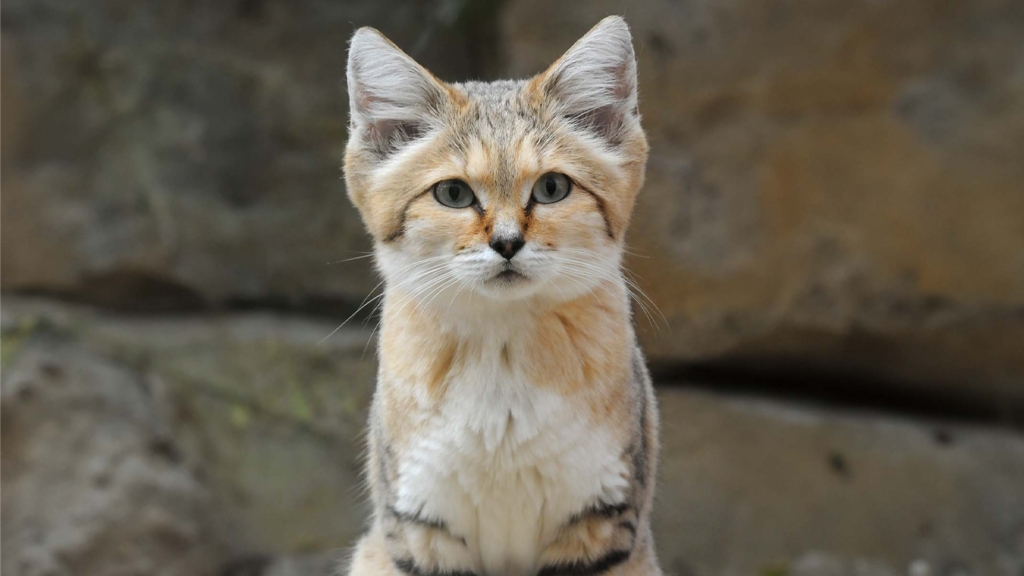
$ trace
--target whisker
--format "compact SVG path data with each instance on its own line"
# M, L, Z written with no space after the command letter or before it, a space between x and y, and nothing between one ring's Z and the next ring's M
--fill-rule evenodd
M451 301L446 310L446 314L450 313L451 308L457 298L461 292L468 284L464 283L460 283L460 286L453 296Z
M385 294L386 289L376 296L370 298L374 291L386 282L386 280L382 280L373 287L354 312L326 336L318 342L318 346L335 334L357 315L363 309L372 302L381 298ZM445 258L441 256L423 259L399 268L398 273L420 265ZM444 264L432 267L431 266L430 270L442 268ZM415 273L409 281L414 280L417 276Z
M433 301L442 293L448 288L453 285L462 281L460 281L457 277L452 279L442 286L436 290L432 297L424 304L424 308L428 308Z
M332 265L368 258L374 257L374 253L370 252L372 253L367 253L363 255L353 257L340 260L327 262L326 265Z
M671 326L665 316L652 298L649 297L642 289L637 282L629 278L628 275L632 275L628 270L624 269L625 274L624 279L628 285L638 292L658 313L667 327L671 330Z
M650 308L653 307L655 312L660 316L664 324L671 330L671 326L657 305L630 276L630 271L624 267L620 267L620 277L629 296L637 305L640 310L645 316L653 329L660 333L661 329ZM615 281L608 270L588 262L569 257L561 257L561 266L577 272L588 272L587 277L593 280ZM591 251L571 248L563 251L578 254L596 255Z
M589 274L581 274L580 277L583 278L597 280L596 286L601 288L610 296L614 298L615 294L604 284L607 282L614 282L614 277L608 276L601 274L594 274L595 270L573 265L579 263L564 263L563 266L568 268L577 272L586 272Z
M364 303L359 306L353 313L340 324L326 336L317 343L321 344L340 330L344 326L364 308L371 302L382 297L385 294L382 292L381 294L369 300L364 300Z
M662 321L671 332L671 326L664 314L660 309L656 302L640 287L638 282L631 277L640 277L631 271L622 264L620 268L623 274L623 280L625 281L633 299L648 313L647 307L652 307L661 318ZM585 254L593 258L597 256L595 252L591 250L576 248L564 248L563 251L579 254ZM573 259L577 264L587 264L574 259ZM652 324L657 329L657 323L652 320ZM624 252L629 253L629 250L624 249ZM646 256L635 254L639 256L646 257Z
M369 345L373 340L374 335L381 324L381 321L379 320L376 325L371 332L369 336L366 344L360 358L360 364L364 358Z

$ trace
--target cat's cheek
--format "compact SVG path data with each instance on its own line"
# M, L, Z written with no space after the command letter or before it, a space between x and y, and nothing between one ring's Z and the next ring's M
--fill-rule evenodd
M472 209L453 209L440 206L431 198L430 202L435 205L419 205L411 207L406 216L404 243L421 255L456 254L483 241L479 223L480 219Z
M482 222L483 218L475 218L474 222L466 223L453 229L455 242L455 251L458 253L470 250L478 249L487 245L488 227Z
M569 249L599 251L614 246L614 242L607 236L601 215L590 207L569 207L565 210L552 209L548 214L535 218L530 228L527 241L549 250Z

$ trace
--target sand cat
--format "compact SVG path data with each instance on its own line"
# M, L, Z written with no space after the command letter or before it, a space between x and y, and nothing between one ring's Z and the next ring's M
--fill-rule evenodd
M346 188L375 242L376 263L385 280L378 381L370 416L368 474L374 508L372 527L357 545L349 570L353 576L521 576L659 575L649 523L658 447L656 406L649 376L635 338L627 287L621 269L626 228L644 176L648 147L638 114L636 67L629 29L620 17L602 20L543 73L524 81L443 83L372 28L359 29L351 40L347 81L351 110L351 134L345 157Z

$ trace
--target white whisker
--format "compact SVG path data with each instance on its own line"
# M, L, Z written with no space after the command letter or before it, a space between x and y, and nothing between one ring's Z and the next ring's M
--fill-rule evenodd
M344 259L340 260L327 262L326 265L333 265L337 264L342 263L373 257L375 254L371 252L363 255Z
M382 280L375 285L353 313L327 335L317 343L321 344L335 334L357 315L362 310L368 305L374 301L382 298L386 292L386 289L376 296L370 298L374 291L386 282L386 280ZM404 271L412 267L447 258L443 256L437 256L423 259L403 267L399 271ZM443 267L443 264L435 268Z

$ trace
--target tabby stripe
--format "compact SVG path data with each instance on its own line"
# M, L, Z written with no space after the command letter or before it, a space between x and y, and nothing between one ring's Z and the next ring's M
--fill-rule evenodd
M603 218L607 235L610 239L615 240L607 210L607 207L604 199L590 190L573 181L573 185L589 195L596 201L598 210Z
M633 522L629 521L622 521L617 524L617 528L621 528L629 531L634 539L635 539L637 532L636 526Z
M577 523L590 518L612 518L622 514L631 509L630 503L623 502L616 504L606 504L602 503L585 509L578 513L572 516L569 522L571 524Z
M536 576L596 576L628 560L631 554L631 550L614 550L591 562L581 562L577 561L547 565L541 568Z
M387 513L399 521L415 524L444 531L448 531L448 526L443 520L424 517L416 513L404 512L399 511L391 506L386 507Z
M402 237L405 232L405 224L408 210L412 203L420 198L424 195L431 192L433 188L428 188L428 189L416 195L407 202L402 211L397 228L390 234L383 239L383 242L388 243L392 242Z

